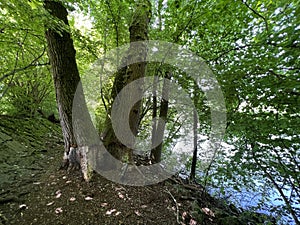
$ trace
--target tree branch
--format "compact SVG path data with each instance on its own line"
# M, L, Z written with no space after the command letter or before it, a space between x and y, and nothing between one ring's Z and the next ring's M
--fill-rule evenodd
M198 0L196 0L193 7L192 12L187 23L186 23L184 27L176 36L174 40L175 40L175 44L176 43L178 42L180 37L183 33L188 27L192 21L195 14L196 4L197 6Z
M248 47L252 47L252 45L242 45L244 46L240 46L232 48L222 52L218 52L217 54L219 54L217 57L211 60L208 61L215 61L227 54L233 51L236 51L244 49Z
M45 63L37 63L37 62L44 54L46 50L45 47L44 49L41 55L40 55L31 62L31 63L24 67L16 69L16 68L12 71L3 75L0 79L0 83L1 82L8 77L14 75L14 74L25 70L29 68L39 66L43 66L50 65L50 63L49 62Z
M117 21L113 12L112 9L111 5L109 0L106 0L106 3L111 14L114 25L115 30L116 34L116 47L120 46L119 45L119 29Z
M246 1L242 0L242 3L249 9L257 16L263 19L263 20L265 24L266 30L269 31L269 29L267 19L258 12L252 8L251 9L250 5L248 5Z

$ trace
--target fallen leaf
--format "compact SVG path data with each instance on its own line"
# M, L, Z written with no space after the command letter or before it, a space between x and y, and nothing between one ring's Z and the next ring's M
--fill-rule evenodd
M215 216L213 212L208 208L202 208L202 211L206 214L213 217Z
M84 200L89 201L93 199L93 198L89 196L88 196L84 198L86 199Z
M135 210L135 213L137 216L141 216L142 214L137 210Z
M61 207L55 209L55 213L58 214L62 213L63 211Z
M21 204L20 206L19 204L19 209L23 210L28 208L26 204Z
M197 223L194 219L190 219L189 225L197 225Z
M59 193L61 192L57 193L55 198L60 198L61 197L61 193Z
M104 207L108 205L108 203L101 203L101 207Z
M111 209L110 211L109 209L106 213L106 215L111 215L114 211L115 213L116 209Z
M118 196L119 198L124 199L126 197L121 193L119 191Z

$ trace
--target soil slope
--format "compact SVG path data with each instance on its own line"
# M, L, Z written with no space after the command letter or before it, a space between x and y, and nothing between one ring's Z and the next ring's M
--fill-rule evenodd
M187 224L191 225L200 224L218 224L222 225L249 224L262 224L266 218L262 215L241 211L232 205L228 205L208 195L200 185L188 183L178 177L174 177L156 185L140 187L125 186L111 182L98 174L94 175L92 181L88 183L83 180L81 174L77 171L70 172L59 169L63 151L63 145L59 127L44 119L30 119L6 117L2 116L0 122L0 180L0 224L18 224L22 225L35 224L66 224L70 225L85 224L113 225L130 224Z

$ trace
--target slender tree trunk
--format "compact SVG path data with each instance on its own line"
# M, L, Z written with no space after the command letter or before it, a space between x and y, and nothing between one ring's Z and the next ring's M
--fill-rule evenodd
M194 143L194 147L192 163L190 176L190 180L193 181L195 180L196 174L196 170L198 155L198 116L197 107L199 99L199 94L198 85L196 84L194 84L194 107L195 107L193 111L193 129Z
M153 162L157 163L161 161L162 148L163 144L163 139L165 128L166 121L167 119L168 109L169 89L170 87L169 80L166 80L171 78L171 73L166 71L165 75L165 79L166 78L163 83L162 96L160 107L160 113L156 131L152 133L154 133L154 137L152 137L152 146L157 146L151 149L151 158ZM159 143L158 145L156 144Z
M193 181L195 180L196 169L197 159L197 154L198 150L197 143L198 140L197 135L197 128L198 122L197 111L195 108L193 111L193 142L194 148L192 161L190 177L190 180Z
M117 73L114 81L111 97L115 101L118 93L128 84L140 78L144 77L146 69L146 65L147 47L145 44L140 44L138 49L136 49L136 45L130 45L127 54L126 58L122 59L128 66L124 67ZM148 39L148 25L150 20L151 14L151 5L150 1L146 0L142 0L137 2L134 15L132 23L129 28L130 34L130 42L144 41ZM121 143L119 141L116 137L111 124L110 116L107 116L106 123L106 129L103 135L103 140L106 147L111 154L116 158L120 160L127 161L127 160L131 161L132 157L132 149L125 146ZM140 116L141 101L138 101L133 107L130 112L129 118L129 122L130 128L133 134L137 136ZM142 96L143 92L142 88L134 89L130 94L129 99L133 96ZM132 140L129 144L133 147L135 142ZM136 60L140 63L129 63ZM122 108L120 108L120 115L122 115ZM108 113L111 114L111 108Z
M163 0L159 0L157 4L159 5L157 5L158 11L157 9L158 17L158 30L161 31L162 29L163 22L162 19L162 14L163 4Z
M199 97L199 95L197 92L197 85L195 85L194 90L194 105L195 107L193 111L193 142L194 148L192 161L190 177L190 180L193 181L195 180L196 170L197 161L198 149L198 145L197 147L198 141L198 116L197 109L196 109Z
M96 141L95 133L87 109L81 84L75 56L76 53L70 33L64 29L58 32L57 29L49 28L45 33L48 45L49 58L52 70L57 102L64 141L65 152L64 157L63 168L81 168L85 179L88 180L87 167L87 151L86 146L90 144L91 137ZM66 26L69 26L67 17L68 13L65 7L59 2L51 0L44 0L44 7L53 17L58 19L63 22ZM80 120L73 118L72 112L75 93L77 97L77 111L81 118ZM73 125L74 125L77 130L75 133Z
M157 92L158 80L158 76L154 76L152 92L152 132L151 141L152 145L151 149L154 149L155 145L156 138L157 122L157 109L158 111L157 102Z
M196 170L197 158L197 154L198 150L197 143L198 138L197 137L197 126L198 124L197 111L195 108L193 111L193 121L194 119L193 126L193 142L194 148L192 161L190 177L190 180L194 181L195 179Z

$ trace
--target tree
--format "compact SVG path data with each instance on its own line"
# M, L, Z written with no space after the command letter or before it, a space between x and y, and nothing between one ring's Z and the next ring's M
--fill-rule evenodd
M194 181L196 178L196 170L198 155L198 113L196 108L195 108L193 110L193 145L194 149L192 159L191 169L190 174L190 180ZM194 91L194 106L196 107L199 99L199 94L197 88L195 84Z
M293 205L299 200L299 110L299 14L299 2L294 0L288 2L283 0L273 1L266 0L220 1L179 0L173 1L152 1L153 19L149 22L150 6L140 7L147 1L138 1L133 8L133 1L80 0L62 1L67 6L89 15L94 26L92 30L87 34L71 25L71 30L67 24L66 10L58 12L63 20L45 18L42 10L36 10L40 0L23 1L5 1L0 2L0 50L1 54L0 81L1 103L1 112L13 114L11 108L17 108L18 104L31 105L24 110L35 111L28 94L35 95L32 90L24 90L25 86L46 85L49 80L39 75L47 73L48 58L44 52L43 22L47 20L48 38L54 43L49 55L54 69L55 84L59 89L57 97L59 104L66 104L60 108L64 132L66 136L66 153L72 144L79 146L78 139L84 146L86 135L72 134L75 125L67 126L73 119L71 113L73 97L80 79L76 67L75 55L80 69L87 68L91 62L111 49L131 41L152 39L174 42L193 51L204 59L215 73L225 95L228 119L225 142L235 147L229 151L220 151L207 171L211 179L210 185L217 185L212 181L218 181L217 186L228 184L238 190L243 185L262 193L262 188L253 185L252 175L259 176L266 184L262 187L276 188L284 202L281 206L268 208L282 214L290 214L298 224L299 212ZM145 75L146 64L132 64L120 70L103 88L103 98L109 115L112 103L122 88L137 78ZM151 121L151 115L143 112L153 109L153 118L162 113L162 104L153 97L153 105L139 102L130 113L131 129L135 135L142 133L146 138L145 130L138 130ZM168 144L177 141L178 135L177 129L182 125L177 121L171 102L165 116L169 120L164 130L168 137L157 152L156 161L165 156ZM105 142L114 156L125 161L124 152L128 152L128 160L132 153L117 141L111 127L111 122L108 116L106 123ZM200 95L199 102L196 106L199 120L198 135L207 136L210 131L210 112L204 96ZM194 85L184 73L172 69L172 80L181 86L194 100ZM199 174L203 160L194 154L191 176L201 180ZM128 48L128 55L143 58L147 53L142 45L141 55L136 56ZM157 75L155 70L150 70L148 65L148 76ZM44 2L50 5L61 3L48 0ZM104 108L99 115L105 120ZM158 128L154 122L153 137ZM69 44L60 46L59 40ZM127 59L123 58L121 63L128 64ZM39 102L41 96L31 98ZM50 14L60 11L55 8ZM76 56L73 44L78 51ZM59 59L68 60L61 63ZM72 31L73 43L70 37ZM33 83L34 78L39 82ZM192 161L191 154L188 161ZM60 66L66 69L59 70Z
M209 4L214 9L210 14L205 5L199 4L197 8L201 8L205 17L205 21L193 21L193 26L198 22L192 35L193 40L202 40L188 44L209 63L217 76L226 98L226 104L228 111L227 142L236 148L229 153L234 153L234 157L229 157L225 152L221 155L216 166L219 173L212 170L213 177L221 185L227 182L238 190L243 183L247 188L252 188L261 193L271 191L273 187L279 192L284 203L279 207L270 206L270 210L274 210L281 214L290 214L297 224L297 209L290 206L299 198L299 188L295 187L299 180L296 175L299 171L298 162L295 158L299 157L299 141L294 138L299 129L296 126L299 115L298 93L300 87L295 83L299 76L299 50L299 42L295 39L299 32L299 17L294 14L299 11L299 3L293 1L288 3L284 1L273 2L265 1L247 1L235 2L223 1L216 4ZM257 176L269 185L264 185L264 190L252 185L255 181L248 178ZM283 188L292 192L282 192ZM213 24L212 19L220 21ZM224 159L232 159L224 163ZM231 27L227 24L236 24ZM268 198L267 194L263 201Z
M33 8L25 1L1 1L0 6L1 10L0 21L0 43L1 47L0 54L1 67L0 68L0 112L4 114L10 114L16 116L36 116L38 109L51 113L55 112L55 104L53 104L54 95L51 83L51 76L49 70L49 61L46 52L46 43L43 32L43 23L40 19L43 15L42 11Z
M76 147L77 145L73 132L72 119L72 104L77 86L80 80L79 74L75 57L76 52L70 34L66 29L66 26L70 26L67 19L68 13L65 7L60 2L49 0L45 0L44 5L45 9L56 19L60 21L63 28L60 32L52 28L48 28L46 32L46 36L48 47L50 61L56 93L56 97L64 140L66 153L68 154L70 150L70 147Z
M145 43L139 44L139 50L133 42L148 40L148 26L151 16L151 3L147 0L137 1L135 8L135 12L133 16L132 22L129 28L130 36L130 42L134 44L129 47L126 58L122 59L124 64L127 65L117 72L111 92L111 99L115 101L118 94L126 85L143 77L144 77L147 63L146 62L147 48ZM134 140L130 140L128 144L130 146L124 146L116 137L111 123L110 115L108 115L106 121L106 125L103 137L104 142L109 152L116 158L125 161L132 161L132 150L134 147ZM138 101L130 111L129 120L130 129L135 136L137 135L140 116L141 101ZM133 89L130 93L129 100L135 96L142 96L143 91L140 87ZM124 110L121 106L120 111L120 115L123 115L122 110ZM139 63L132 63L135 62L136 61Z
M65 147L64 161L62 167L65 168L80 168L86 181L91 179L93 165L95 167L95 153L99 150L99 137L96 132L93 125L88 111L76 62L76 53L71 36L69 32L68 13L65 7L62 3L50 0L46 0L43 5L53 18L53 22L58 20L58 24L62 27L48 28L46 31L46 37L48 46L50 62L52 66L52 70L57 102L60 118L60 122L64 139Z
M151 160L156 163L159 163L161 160L163 141L164 134L166 122L167 122L168 108L169 94L170 88L169 79L172 77L171 72L167 71L165 73L163 85L162 90L162 97L159 110L159 119L157 122L156 117L156 96L153 96L153 105L154 103L153 112L153 124L152 139Z

